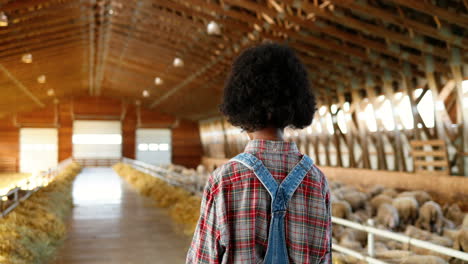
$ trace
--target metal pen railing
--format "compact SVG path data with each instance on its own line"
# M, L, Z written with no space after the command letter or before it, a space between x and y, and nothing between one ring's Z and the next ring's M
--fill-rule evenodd
M375 258L374 240L374 236L378 236L403 243L409 245L425 249L441 254L466 261L468 261L468 253L445 247L432 243L424 241L401 234L381 229L375 228L371 219L366 226L355 222L336 217L332 217L332 223L344 226L365 232L368 234L368 238L367 245L368 245L367 254L350 249L333 243L332 248L336 251L368 262L372 264L386 264L388 263ZM167 183L184 188L200 196L202 195L202 189L199 188L205 184L203 183L199 183L195 186L189 183L183 184L167 178L167 174L176 174L158 166L147 164L143 162L125 158L123 158L122 161L143 172L166 181ZM175 177L188 177L184 175L178 175Z
M69 158L59 163L55 168L50 168L46 171L42 172L35 176L27 179L24 185L20 186L15 186L11 189L5 194L0 195L0 218L4 217L10 213L23 201L29 198L33 194L39 190L55 178L62 170L73 162L73 158ZM34 184L31 183L34 181Z

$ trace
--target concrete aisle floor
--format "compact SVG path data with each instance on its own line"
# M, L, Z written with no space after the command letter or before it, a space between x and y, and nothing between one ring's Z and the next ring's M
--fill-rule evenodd
M155 207L153 202L148 198L139 195L110 168L86 168L77 178L74 184L73 194L75 207L69 223L68 237L59 252L54 264L75 264L79 263L88 264L170 264L184 263L185 257L191 238L181 234L177 234L169 216L162 210Z

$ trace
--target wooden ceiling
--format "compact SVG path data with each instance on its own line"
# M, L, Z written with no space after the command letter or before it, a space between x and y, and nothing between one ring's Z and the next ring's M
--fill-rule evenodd
M244 47L267 40L287 42L295 48L309 69L313 84L320 100L328 102L345 87L371 79L378 83L385 77L397 80L405 73L419 78L432 69L441 76L450 75L450 65L457 61L465 64L468 60L468 0L462 0L274 0L253 1L249 0L144 0L138 1L106 0L0 0L0 11L7 15L10 24L6 27L0 27L0 115L43 106L71 96L89 95L115 97L134 102L139 99L144 107L152 108L184 118L199 120L218 115L217 110L225 78L232 60ZM208 35L206 27L211 20L221 25L222 35ZM21 55L32 53L33 62L29 64L21 63ZM176 68L172 65L175 56L183 59L185 66ZM37 76L44 74L48 81L44 84L37 83ZM158 86L154 84L154 77L160 77L165 82ZM148 90L151 95L145 99L142 95L143 90ZM48 89L54 89L55 96L47 96Z

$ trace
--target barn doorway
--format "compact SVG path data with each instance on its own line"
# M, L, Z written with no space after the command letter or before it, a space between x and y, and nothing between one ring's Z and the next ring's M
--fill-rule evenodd
M44 171L50 168L57 166L58 162L58 132L56 128L20 128L20 172L25 173L36 173L40 171Z
M84 120L76 120L73 125L73 157L77 159L116 159L121 158L122 148L121 121L106 121Z
M172 150L171 149L171 129L136 129L136 159L143 162L156 165L169 164L171 163Z

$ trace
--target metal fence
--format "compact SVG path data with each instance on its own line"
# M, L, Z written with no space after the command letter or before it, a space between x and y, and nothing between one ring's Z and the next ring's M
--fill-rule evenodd
M61 162L55 167L42 172L27 179L25 183L20 186L14 186L5 194L0 195L0 218L4 217L14 210L21 202L29 198L32 194L36 192L46 185L56 177L62 170L73 162L72 157Z
M401 234L373 227L373 223L371 219L366 226L356 222L334 217L332 217L332 223L368 233L368 250L367 254L350 249L333 243L332 248L336 251L368 262L372 264L386 264L388 263L375 258L374 241L374 236L379 236L387 239L397 241L409 245L425 249L441 254L462 260L468 261L468 253L467 253L417 239ZM163 168L127 158L123 158L123 162L130 165L136 169L155 177L164 180L170 184L184 188L189 191L201 196L204 183L196 182L196 179L182 183L176 180L167 178L170 173L177 175L174 177L170 177L176 179L182 177L188 178L184 175L178 175Z

